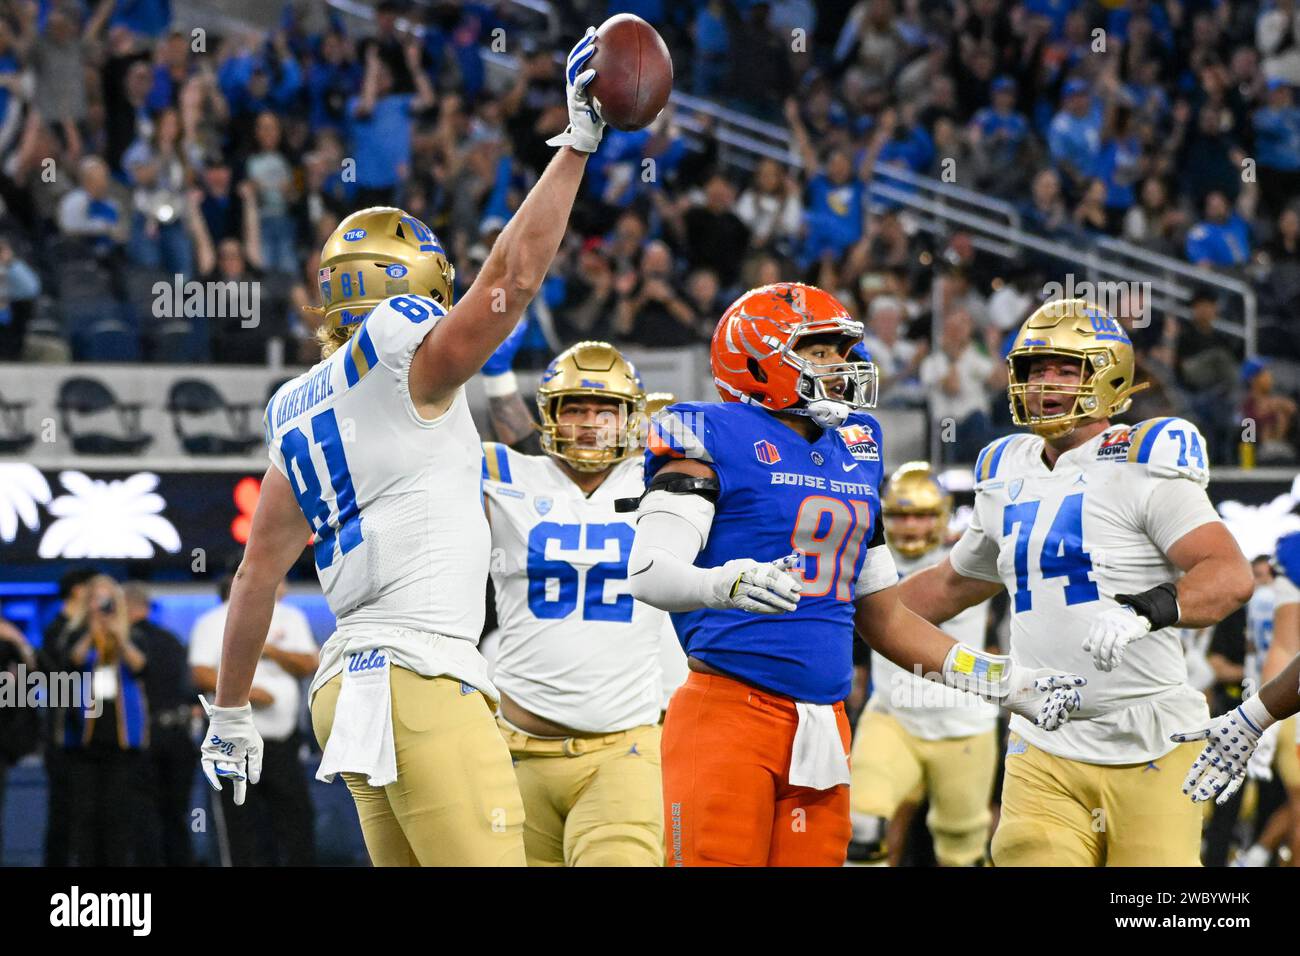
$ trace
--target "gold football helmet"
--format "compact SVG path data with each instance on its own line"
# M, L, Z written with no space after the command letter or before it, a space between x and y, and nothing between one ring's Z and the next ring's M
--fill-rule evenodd
M677 398L672 392L650 392L645 395L645 414L647 418L651 418L657 413L677 402Z
M1063 299L1045 303L1029 317L1019 331L1007 358L1009 383L1008 393L1013 421L1047 439L1064 437L1085 421L1108 419L1129 409L1132 394L1148 386L1134 384L1134 349L1123 326L1103 309L1083 299ZM1067 356L1081 361L1080 380L1076 383L1029 383L1030 360L1041 355ZM1070 407L1052 414L1030 413L1027 396L1055 394L1074 398Z
M323 307L309 310L323 317L320 335L325 356L343 343L374 307L388 297L407 293L426 296L448 309L452 308L454 271L438 239L424 223L402 210L394 207L372 207L350 214L340 223L322 248L318 279Z
M542 375L536 397L541 419L541 447L545 453L561 459L579 471L600 471L625 459L635 453L645 414L646 398L639 373L613 346L605 342L585 341L570 347L553 359ZM578 445L574 434L562 435L559 416L564 401L577 398L596 398L615 399L619 404L619 424L615 440L600 447Z
M908 558L918 558L943 544L952 509L951 497L936 479L928 462L916 461L903 464L890 476L882 502L882 511L886 524L890 546L902 556ZM922 532L896 519L914 515L928 516L934 519Z

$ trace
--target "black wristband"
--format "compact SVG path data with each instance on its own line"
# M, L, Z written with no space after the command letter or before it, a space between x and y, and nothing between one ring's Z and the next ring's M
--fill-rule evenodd
M1141 593L1129 595L1117 594L1114 599L1119 603L1130 607L1150 621L1152 630L1158 630L1176 624L1180 616L1176 587L1173 583L1166 582Z

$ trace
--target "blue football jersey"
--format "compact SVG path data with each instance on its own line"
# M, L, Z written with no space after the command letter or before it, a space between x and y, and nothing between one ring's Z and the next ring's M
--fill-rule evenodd
M829 704L846 698L851 687L855 583L869 547L885 542L879 526L883 452L879 425L872 416L859 413L810 442L762 408L740 403L678 403L656 416L648 433L645 483L667 462L687 457L709 465L717 474L721 490L708 539L695 564L710 568L740 557L772 562L798 549L804 556L802 596L795 612L771 616L708 608L671 615L685 653L740 679L800 701Z

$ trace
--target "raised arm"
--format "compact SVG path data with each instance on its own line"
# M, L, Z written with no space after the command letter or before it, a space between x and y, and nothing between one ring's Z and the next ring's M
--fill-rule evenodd
M439 404L476 373L517 324L524 311L541 286L562 239L589 154L597 148L605 125L591 106L585 90L595 73L583 68L595 48L591 32L570 53L567 72L570 124L566 131L547 142L561 147L495 242L473 285L421 343L412 362L410 379L413 398Z

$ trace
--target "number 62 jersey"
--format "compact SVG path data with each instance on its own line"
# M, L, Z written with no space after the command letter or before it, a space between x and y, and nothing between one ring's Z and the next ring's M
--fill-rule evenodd
M1130 644L1122 663L1111 672L1100 672L1082 646L1097 615L1118 606L1113 596L1142 592L1181 575L1165 554L1183 535L1206 523L1220 519L1204 490L1208 482L1204 441L1194 425L1179 418L1156 418L1133 425L1116 425L1060 456L1052 470L1042 460L1043 438L1020 433L992 442L979 455L975 469L976 500L971 523L949 556L953 568L963 576L1004 584L1009 596L1011 656L1027 667L1050 667L1087 676L1089 683L1081 692L1083 705L1064 726L1050 734L1013 715L1011 729L1034 746L1056 755L1084 762L1110 765L1152 761L1175 748L1168 734L1209 717L1204 696L1188 685L1184 654L1176 627L1153 632Z
M672 634L666 613L633 599L627 577L634 530L631 516L615 512L614 501L643 494L640 460L630 459L614 465L602 483L587 497L550 456L522 454L496 442L484 444L482 487L491 526L492 549L491 570L500 630L493 681L504 693L533 713L577 731L609 733L658 722L663 697L661 645Z

